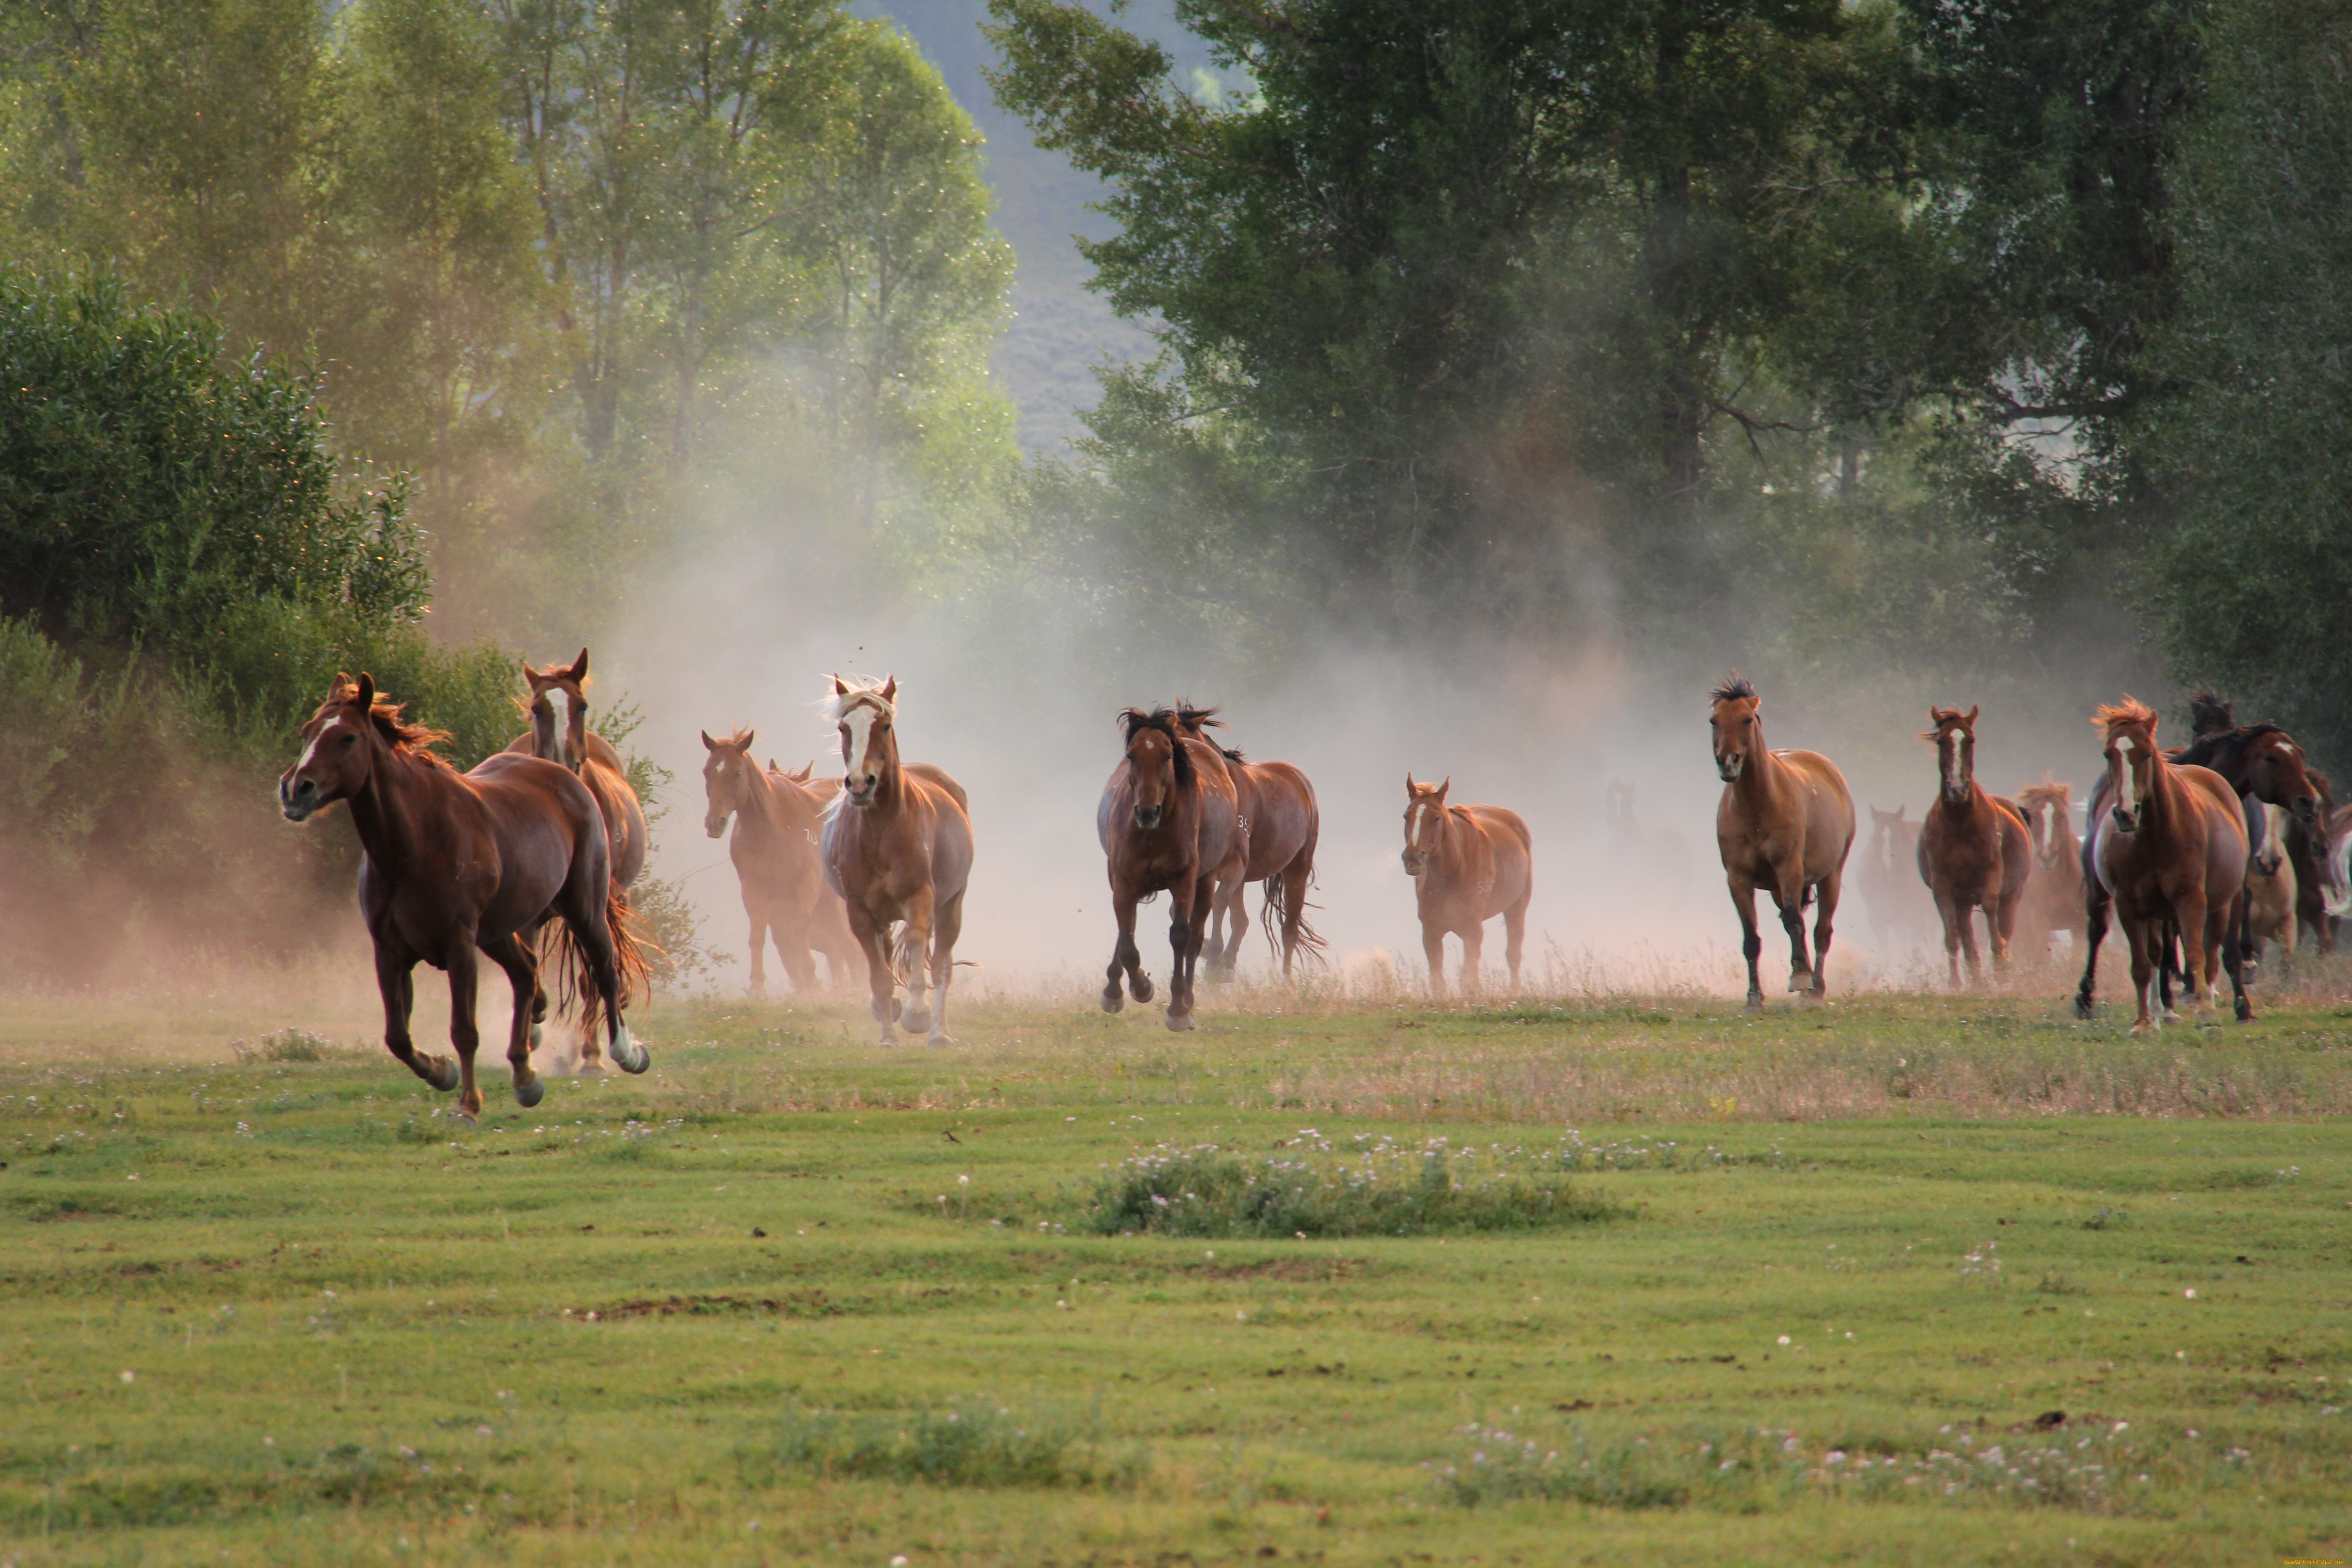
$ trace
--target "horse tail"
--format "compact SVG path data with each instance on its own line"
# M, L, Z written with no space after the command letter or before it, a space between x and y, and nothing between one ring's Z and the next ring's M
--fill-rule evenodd
M1297 911L1291 910L1287 875L1279 874L1266 879L1265 900L1261 913L1262 923L1273 956L1279 962L1283 953L1284 931L1296 921L1297 952L1321 960L1328 949L1327 942L1312 926L1305 912L1315 906L1301 894Z
M663 955L663 950L627 900L625 890L617 880L609 880L604 915L614 974L616 1007L622 1013L651 985L651 960ZM560 1016L576 1013L583 1037L593 1039L603 1016L602 997L593 960L568 921L558 921L553 931L553 960L557 972L556 1009Z

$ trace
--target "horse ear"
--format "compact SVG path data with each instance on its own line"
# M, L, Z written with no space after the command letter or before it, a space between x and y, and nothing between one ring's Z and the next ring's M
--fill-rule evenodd
M719 748L719 743L712 739L707 731L699 731L701 741L708 752L716 752Z
M834 692L836 697L846 696L849 692L849 689L836 673L833 677L833 685Z
M730 742L748 753L754 742L756 735L756 731L747 730L742 731Z
M1409 770L1405 776L1405 783L1409 796L1414 792L1415 788L1414 779Z
M374 703L376 689L372 674L363 671L358 679L357 688L353 700L364 714L371 711Z
M1438 789L1436 798L1441 806L1444 802L1450 788L1450 774L1441 784Z
M1978 719L1980 708L1973 703L1967 715L1967 721L1972 728Z
M583 646L569 672L575 680L583 680L588 677L589 653L588 648Z
M894 702L898 689L894 675L886 677L886 682L880 692L881 699L886 702Z

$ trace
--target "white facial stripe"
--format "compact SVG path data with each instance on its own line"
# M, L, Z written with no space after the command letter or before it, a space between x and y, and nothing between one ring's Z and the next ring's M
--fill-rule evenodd
M562 686L551 686L543 694L551 711L551 742L555 749L555 760L562 760L568 730L570 703L569 694Z
M871 706L862 704L844 715L841 721L850 731L845 773L852 779L860 779L866 772L873 726L879 715Z
M324 741L328 732L336 727L341 721L341 716L337 715L327 721L305 749L296 765L298 773L311 763L320 744Z
M2121 798L2126 809L2136 809L2138 804L2138 786L2134 765L2135 742L2130 736L2120 736L2116 742L2122 774L2120 784Z
M1951 738L1944 748L1944 784L1948 793L1957 793L1958 788L1959 750L1958 738Z

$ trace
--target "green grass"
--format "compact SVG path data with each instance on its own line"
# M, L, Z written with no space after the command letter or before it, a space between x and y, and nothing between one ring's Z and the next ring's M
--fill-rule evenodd
M645 1014L648 1077L553 1081L541 1108L520 1113L493 1078L483 1124L466 1128L333 1009L22 1007L0 1023L0 1563L2259 1563L2351 1556L2352 1409L2352 1016L2273 999L2257 1025L2132 1040L2034 1000L1874 997L1759 1017L1694 998L1446 1010L1237 992L1191 1037L1046 1000L962 1009L953 1049L867 1047L861 1008L679 1005ZM1213 1177L1196 1232L1145 1221L1169 1173Z

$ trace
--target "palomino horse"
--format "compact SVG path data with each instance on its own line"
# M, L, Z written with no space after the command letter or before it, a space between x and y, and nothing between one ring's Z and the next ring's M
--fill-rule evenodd
M750 926L750 992L754 996L765 996L764 951L772 938L796 993L807 994L817 986L812 950L824 954L835 987L848 975L856 944L849 930L845 903L826 884L820 846L824 813L841 786L836 779L811 786L813 765L794 774L761 769L750 754L755 732L739 728L725 741L700 733L705 749L706 833L714 839L727 833L730 817L734 826L729 847Z
M568 935L558 960L571 966L571 990L583 999L583 1034L593 1038L601 1008L614 1060L630 1073L645 1072L650 1058L631 1037L621 1014L645 965L619 916L620 899L608 869L609 843L595 802L582 783L562 766L500 752L464 776L431 749L440 733L404 721L398 705L378 696L370 675L341 678L301 732L302 752L280 778L278 793L285 817L300 823L331 802L348 800L363 851L359 890L386 1020L386 1045L394 1057L438 1089L459 1089L459 1112L471 1121L483 1105L475 1075L478 950L505 970L514 989L509 1054L517 1102L529 1109L545 1091L530 1061L533 1003L540 993L535 939L544 922L560 918ZM449 973L456 1063L415 1051L410 1034L414 966L421 960Z
M1931 730L1921 736L1937 746L1939 786L1924 820L1917 853L1918 872L1934 897L1942 923L1950 984L1958 989L1960 953L1965 952L1971 984L1981 978L1971 911L1983 910L1996 970L2006 970L2017 913L2032 872L2032 856L2025 822L2010 802L1989 795L1973 779L1974 726L1979 710L1975 705L1967 712L1930 706Z
M1461 987L1466 994L1480 992L1484 923L1499 913L1505 921L1506 958L1512 991L1519 986L1527 910L1532 893L1531 836L1523 819L1506 808L1486 805L1448 805L1449 778L1434 786L1416 783L1408 772L1402 864L1414 881L1432 995L1444 995L1444 941L1450 932L1462 942Z
M2046 952L2049 936L2058 931L2066 931L2078 947L2084 939L2086 919L2080 845L2071 823L2071 784L2054 782L2046 774L2042 783L2025 787L2015 797L2023 812L2034 861L2020 918L2025 929Z
M2093 1016L2096 955L2112 912L2127 935L2137 1009L2135 1034L2158 1026L2152 1009L2166 923L2171 922L2183 940L2185 987L2193 1005L2212 991L2217 963L2227 965L2239 1020L2253 1016L2243 988L2242 958L2234 939L2244 899L2247 840L2241 802L2229 783L2210 768L2172 764L2157 745L2158 718L2152 710L2126 697L2121 704L2099 708L2092 722L2102 730L2107 765L2104 787L2093 797L2111 803L2090 819L2085 858L2096 883L2087 903L2086 965L2074 1004L2079 1016Z
M2276 942L2283 956L2291 958L2296 948L2298 892L2297 876L2287 851L2287 827L2291 818L2282 807L2259 802L2249 822L2261 829L2250 846L2246 889L2246 934L2250 958L2259 961L2264 942Z
M1765 744L1759 718L1760 698L1751 683L1735 670L1712 690L1710 720L1716 763L1726 786L1718 806L1717 831L1729 892L1741 921L1748 977L1748 1011L1760 1010L1763 999L1757 966L1762 945L1756 921L1754 896L1759 887L1771 894L1791 942L1792 964L1789 990L1821 1001L1826 991L1825 969L1845 861L1856 832L1853 805L1843 774L1831 761L1807 750L1771 751ZM1808 959L1802 916L1804 903L1818 898L1813 955Z
M822 847L826 880L845 902L848 924L867 962L872 1010L884 1045L894 1043L893 1022L927 1036L933 1047L951 1043L946 1030L947 1000L973 850L966 793L946 772L926 764L902 764L895 734L897 683L850 684L835 676L833 695L824 706L840 735L845 767L843 787L825 816ZM924 970L927 960L936 1005L927 998Z
M2340 883L2341 870L2330 849L2332 826L2339 813L2333 802L2331 780L2319 770L2306 765L2305 773L2319 795L2319 822L2310 827L2290 817L2284 833L2288 860L2297 879L2297 925L2309 928L2318 952L2325 954L2335 952L2337 919L2334 906L2352 892Z
M1119 714L1125 753L1108 781L1097 808L1097 835L1105 849L1118 935L1101 1002L1105 1012L1122 1010L1121 979L1137 1003L1148 1003L1154 994L1134 938L1137 904L1163 889L1171 898L1171 973L1165 1024L1173 1031L1193 1027L1194 976L1218 887L1223 879L1238 880L1246 861L1233 781L1219 748L1185 732L1177 709L1160 707L1149 711L1129 708Z
M1887 948L1908 951L1938 929L1938 919L1933 899L1918 873L1918 847L1922 825L1907 820L1907 805L1890 812L1871 806L1874 832L1863 849L1856 878L1881 943Z
M1325 944L1304 917L1319 834L1319 808L1312 784L1301 770L1286 762L1249 762L1239 749L1220 746L1203 732L1223 725L1215 709L1191 708L1180 699L1175 716L1181 733L1212 746L1223 759L1234 791L1238 826L1247 858L1240 871L1216 888L1206 942L1212 970L1233 973L1248 925L1244 896L1248 882L1265 883L1264 920L1270 945L1277 947L1286 980L1291 976L1295 956L1301 949L1320 953Z

